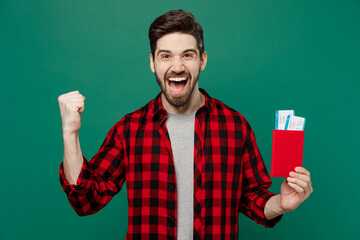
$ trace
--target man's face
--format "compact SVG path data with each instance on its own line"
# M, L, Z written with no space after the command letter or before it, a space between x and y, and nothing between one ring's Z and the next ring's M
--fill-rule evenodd
M150 66L153 73L154 71L158 83L163 92L166 99L172 106L177 107L183 106L189 102L194 91L198 91L198 84L199 72L205 69L207 57L205 51L201 57L197 47L196 40L192 35L181 33L172 33L165 35L157 40L157 46L154 55L150 54Z

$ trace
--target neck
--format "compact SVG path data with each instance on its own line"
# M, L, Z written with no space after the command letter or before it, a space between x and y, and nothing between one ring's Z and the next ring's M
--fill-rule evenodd
M199 108L205 104L205 97L199 90L196 86L192 94L188 103L182 106L178 107L172 105L168 102L163 94L161 96L162 104L166 111L175 114L188 114L196 112Z

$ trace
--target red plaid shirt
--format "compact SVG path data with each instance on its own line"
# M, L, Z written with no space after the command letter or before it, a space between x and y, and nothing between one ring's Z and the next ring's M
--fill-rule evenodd
M126 179L126 185L128 200L128 229L126 239L157 239L161 240L176 239L177 233L177 203L176 178L170 140L165 122L167 114L161 103L161 92L156 98L141 108L125 116L111 128L98 152L88 163L84 157L83 166L76 185L71 185L67 182L61 163L60 170L60 182L69 199L71 205L79 215L85 215L94 214L106 205L121 189ZM211 98L202 88L200 90L205 96L205 103L196 113L195 121L194 160L194 239L238 239L238 217L239 211L266 227L272 227L282 218L280 216L268 221L264 215L264 208L266 203L273 194L267 190L272 184L257 146L254 134L249 124L241 114L225 105L218 100Z

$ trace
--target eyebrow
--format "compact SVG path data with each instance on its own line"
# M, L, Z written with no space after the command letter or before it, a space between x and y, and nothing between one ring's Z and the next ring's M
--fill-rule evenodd
M171 53L171 51L170 50L160 49L157 54L157 56L161 53ZM182 52L183 53L189 52L193 52L193 53L197 54L197 51L196 50L191 48L192 49L187 49Z

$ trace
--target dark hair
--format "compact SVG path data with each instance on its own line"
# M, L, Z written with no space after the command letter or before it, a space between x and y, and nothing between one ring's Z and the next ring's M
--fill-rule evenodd
M170 33L179 32L189 34L195 38L197 42L197 47L200 53L200 59L204 51L203 32L202 28L198 22L196 22L194 15L190 12L186 12L180 9L178 10L173 10L166 13L160 16L154 20L149 29L149 36L151 52L154 58L156 48L157 40L163 36Z

